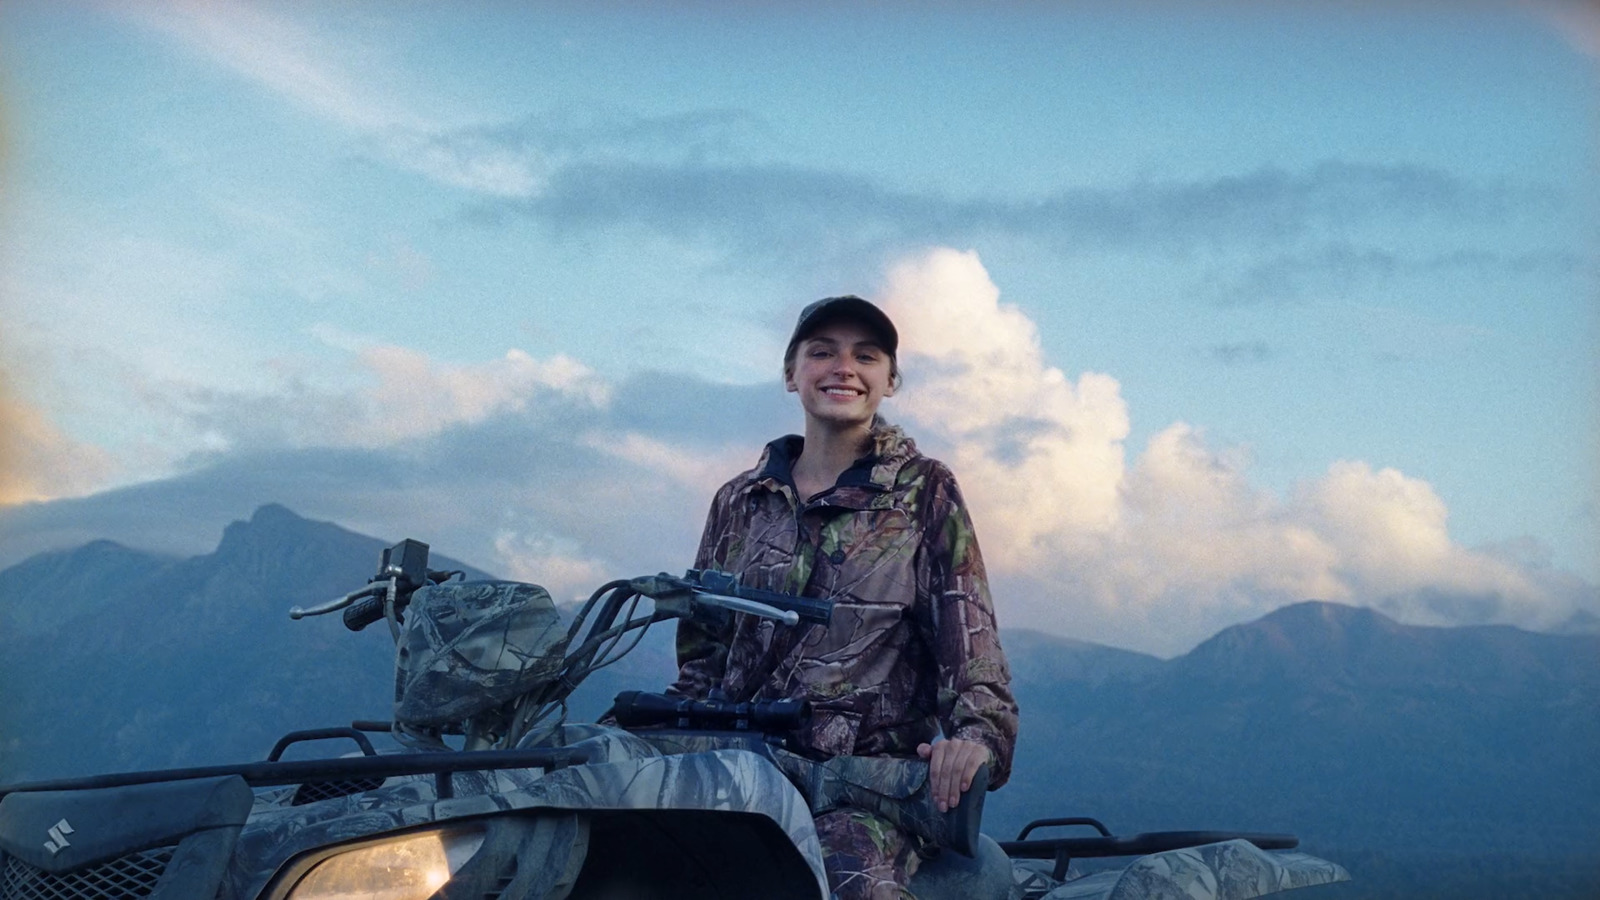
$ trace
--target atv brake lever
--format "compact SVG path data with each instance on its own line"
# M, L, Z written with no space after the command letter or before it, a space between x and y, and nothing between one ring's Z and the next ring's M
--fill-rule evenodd
M323 615L343 609L358 599L378 593L386 588L386 582L372 584L352 592L344 596L317 606L307 608L294 605L289 611L290 619L297 620L307 617Z
M707 590L698 582L662 574L633 579L629 584L632 589L655 600L657 609L682 617L691 617L694 604L727 609L777 621L790 626L797 625L802 617L796 611L784 609L760 601ZM736 587L737 583L729 578L727 583Z
M695 601L706 605L723 608L777 621L790 626L797 625L801 619L798 612L791 610L781 610L767 604L752 600L695 590L692 595Z

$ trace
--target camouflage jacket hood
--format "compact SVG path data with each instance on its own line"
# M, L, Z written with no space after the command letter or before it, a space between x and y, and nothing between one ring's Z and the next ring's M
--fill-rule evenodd
M843 473L834 486L802 502L793 484L792 466L804 443L795 435L769 443L757 466L726 483L713 499L695 566L733 572L748 586L832 599L832 624L787 626L740 614L720 623L680 623L678 642L680 676L673 689L698 698L719 687L732 700L797 698L811 701L815 715L796 743L809 755L914 755L917 744L931 740L941 725L946 736L981 741L992 751L992 787L1006 781L1019 724L1008 665L1001 649L981 554L955 478L943 464L920 454L900 428L879 423L874 429L872 450Z

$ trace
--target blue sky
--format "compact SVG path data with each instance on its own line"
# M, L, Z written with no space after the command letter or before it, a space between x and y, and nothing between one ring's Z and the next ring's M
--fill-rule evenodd
M777 358L798 307L828 293L859 292L888 304L908 332L908 391L886 411L954 467L973 503L1003 615L1014 623L1161 652L1178 652L1216 628L1306 596L1371 604L1410 621L1558 627L1579 610L1596 611L1600 377L1596 14L1581 4L1415 5L1382 14L1358 5L988 4L767 5L73 4L18 2L0 8L0 106L6 142L0 229L0 371L9 443L0 494L1 564L94 535L181 553L203 551L226 522L270 501L388 537L423 536L459 558L575 593L618 573L682 567L710 491L799 416L777 385Z

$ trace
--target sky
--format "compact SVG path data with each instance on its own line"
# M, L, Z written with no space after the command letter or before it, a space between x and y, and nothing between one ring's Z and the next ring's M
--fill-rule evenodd
M575 597L612 578L687 566L712 492L802 419L780 382L780 356L799 308L818 297L855 292L881 303L900 325L906 386L882 411L955 471L971 507L1002 623L1171 656L1222 628L1305 598L1372 606L1409 623L1568 629L1600 612L1600 12L1579 3L1359 4L770 4L70 3L19 0L0 8L0 566L99 537L168 553L206 553L227 523L270 501L386 539L414 536L479 567Z

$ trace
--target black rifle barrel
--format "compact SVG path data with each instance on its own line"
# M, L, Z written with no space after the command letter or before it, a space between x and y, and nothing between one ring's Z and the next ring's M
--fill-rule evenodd
M588 749L554 748L548 749L397 754L346 758L251 763L113 774L0 786L0 797L11 793L98 789L170 781L238 775L253 786L296 784L313 781L515 768L558 768L586 762L589 756Z
M745 730L767 734L784 734L795 731L805 723L810 713L809 704L804 701L790 700L739 702L709 700L705 701L641 691L624 691L616 696L612 712L619 725L626 728L650 727L660 725L693 730Z

